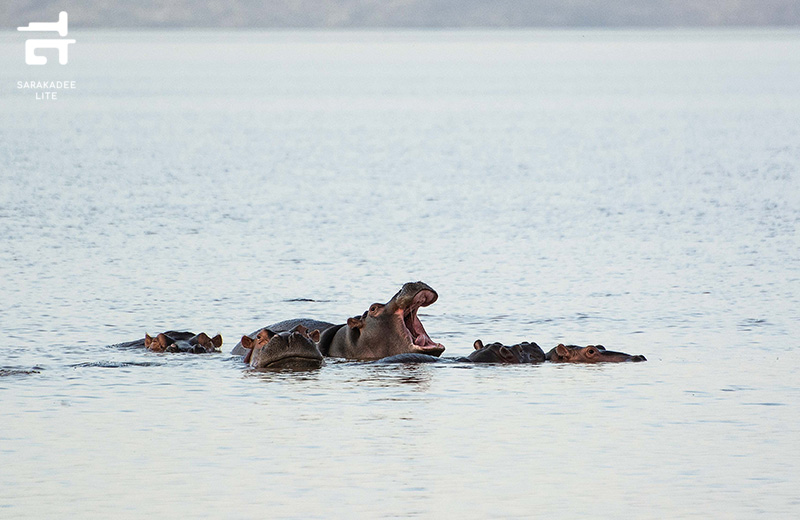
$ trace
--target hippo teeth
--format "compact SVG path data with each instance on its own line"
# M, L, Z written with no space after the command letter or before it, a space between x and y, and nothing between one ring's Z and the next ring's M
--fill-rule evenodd
M415 347L420 351L424 351L443 350L442 345L435 342L429 337L417 315L419 308L434 303L437 297L434 292L427 290L421 290L415 297L411 304L403 310L399 310L399 313L402 317L402 321L408 335L411 345Z

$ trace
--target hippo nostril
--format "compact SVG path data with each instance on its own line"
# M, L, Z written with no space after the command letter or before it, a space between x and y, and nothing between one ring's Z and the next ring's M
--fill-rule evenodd
M637 356L632 356L632 361L635 362L639 362L646 361L646 360L645 356L641 355L635 355Z

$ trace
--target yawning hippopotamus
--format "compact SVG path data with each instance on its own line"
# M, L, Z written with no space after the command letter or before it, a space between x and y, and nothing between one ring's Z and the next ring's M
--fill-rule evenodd
M255 339L248 336L243 336L241 341L243 348L249 350L243 360L254 368L263 369L288 368L319 368L323 362L323 357L314 342L319 341L319 330L309 333L303 325L297 325L292 331L275 332L266 328L258 332Z
M215 337L211 338L203 332L196 335L190 332L184 332L168 331L152 337L148 334L145 335L143 346L153 352L174 352L205 353L218 352L222 344L222 337L218 333Z
M474 342L475 351L470 354L467 359L473 362L480 363L484 362L489 363L509 363L513 364L524 363L540 363L545 361L545 354L541 348L535 343L524 342L510 346L505 346L498 342L485 345L479 339Z
M547 353L546 360L554 362L589 363L612 362L637 362L646 361L645 357L641 355L630 355L625 353L610 351L606 350L602 345L591 345L584 347L573 345L566 345L560 344Z
M429 306L437 300L438 294L427 284L419 281L404 284L400 291L385 304L374 303L360 316L349 318L346 324L334 326L323 332L319 345L321 353L328 356L362 360L372 360L405 353L419 353L438 356L445 350L443 345L435 342L428 336L417 315L419 308Z

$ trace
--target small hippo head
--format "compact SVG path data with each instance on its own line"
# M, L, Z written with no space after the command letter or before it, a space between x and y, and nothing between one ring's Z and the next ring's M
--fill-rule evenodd
M567 345L560 344L547 353L547 360L554 362L589 363L614 362L635 362L646 361L645 357L641 355L631 355L624 353L606 350L602 345L591 345L584 347L573 345Z
M304 326L299 325L290 331L277 333L267 329L260 330L254 339L247 336L242 336L241 345L249 351L243 360L254 368L319 368L323 362L323 357L315 343L319 340L320 333L317 329L309 333Z
M212 338L203 332L192 338L187 342L194 347L194 353L210 353L219 351L222 344L222 337L218 334Z
M488 344L484 345L482 341L479 339L474 342L475 351L468 356L468 360L478 363L507 363L511 364L528 363L539 363L544 361L545 355L541 348L535 343L524 342L510 346L506 346L498 342Z
M170 331L158 334L155 338L146 334L144 343L146 348L155 352L175 352L204 353L217 352L222 343L222 338L219 334L212 338L203 332L196 335L192 333Z

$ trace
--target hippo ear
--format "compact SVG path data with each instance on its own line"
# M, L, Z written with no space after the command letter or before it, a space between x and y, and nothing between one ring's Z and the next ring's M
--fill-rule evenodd
M319 330L315 329L308 334L309 337L313 342L318 343L320 340L321 335Z
M252 349L254 345L255 340L246 335L244 335L241 339L241 344L243 348L248 349Z
M355 318L348 318L347 323L348 326L352 329L359 329L363 327L364 327L364 321L362 318L358 317L353 317Z
M210 340L215 349L219 349L222 345L223 341L221 334L217 334Z
M559 357L565 358L569 358L571 353L569 349L564 345L562 344L558 344L555 350Z
M147 332L145 335L144 342L144 346L149 349L151 345L154 340Z
M202 332L198 334L197 334L195 338L195 343L204 346L210 343L211 339L208 337L206 333Z
M476 339L473 345L475 350L480 350L484 348L484 346L483 342L479 339Z
M293 330L297 332L304 336L308 336L308 329L304 326L302 324L298 324Z
M151 337L148 346L147 338L148 336L146 334L145 343L147 348L153 351L160 352L164 351L169 344L169 340L165 334L161 333L154 338Z

